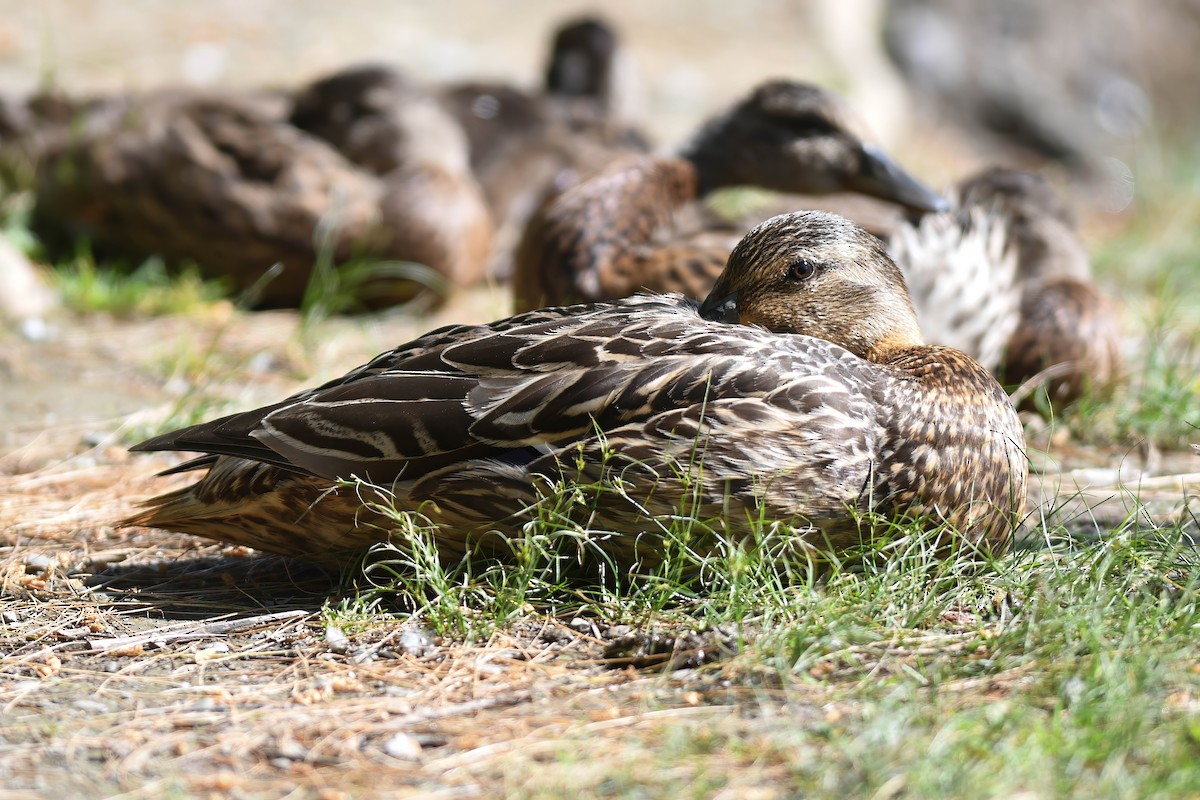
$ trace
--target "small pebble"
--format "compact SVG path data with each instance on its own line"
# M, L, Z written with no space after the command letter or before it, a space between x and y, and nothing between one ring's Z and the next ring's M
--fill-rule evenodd
M302 761L308 756L308 750L301 744L289 736L285 735L276 742L276 752L279 757L293 761Z
M376 651L369 647L361 647L354 650L351 656L351 662L355 664L371 663L376 660L377 656Z
M98 431L94 431L84 435L81 442L88 447L98 447L104 444L113 437L110 433Z
M339 654L345 654L349 648L349 641L345 633L338 626L330 625L325 628L325 636L327 644L330 650Z
M403 631L400 636L399 645L401 650L410 656L417 657L424 655L434 648L434 643L426 632L420 629L414 628Z
M81 710L94 713L107 713L109 710L108 706L103 703L97 701L85 699L75 701L74 706Z
M22 337L28 341L35 342L41 342L49 340L52 335L52 329L41 316L27 317L19 323L19 332Z
M49 555L37 553L26 555L23 561L27 571L43 571L52 567L57 563L57 559Z
M383 749L386 754L395 758L409 760L414 760L420 757L423 749L421 744L413 737L405 733L397 733L388 739L383 745Z

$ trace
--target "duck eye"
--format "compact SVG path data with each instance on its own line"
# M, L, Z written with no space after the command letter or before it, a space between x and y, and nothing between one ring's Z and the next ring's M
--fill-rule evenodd
M816 267L812 262L807 259L800 259L789 264L786 275L788 279L799 282L810 278L816 273Z

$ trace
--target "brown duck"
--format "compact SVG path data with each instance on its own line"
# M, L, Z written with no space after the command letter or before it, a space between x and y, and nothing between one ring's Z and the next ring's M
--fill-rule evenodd
M359 258L422 262L434 271L407 271L423 279L382 279L363 287L362 302L375 306L405 302L437 285L470 283L483 276L486 251L467 267L429 243L439 241L439 226L459 223L463 214L479 214L483 201L467 211L454 196L434 191L439 184L425 169L434 159L432 148L409 148L418 164L382 180L351 163L323 142L287 124L282 113L245 98L165 91L110 101L92 109L78 125L65 127L55 143L45 148L38 166L34 228L49 243L89 239L99 253L139 260L157 254L171 263L196 262L205 274L225 278L236 291L255 291L258 305L286 306L300 303L322 247L336 264ZM432 131L439 143L453 149L456 142L442 131ZM283 269L271 280L263 278L277 262ZM462 228L451 228L456 242Z
M431 266L457 286L469 286L485 279L495 229L485 197L470 169L468 140L463 130L433 94L390 67L371 65L343 70L314 82L296 95L289 120L294 125L333 145L344 157L380 178L385 191L380 203L384 219L403 241L407 259Z
M678 156L636 156L618 161L561 194L536 214L526 230L517 258L514 294L518 311L542 304L621 298L638 290L681 291L693 297L704 297L717 278L735 238L729 234L682 232L675 227L680 214L690 203L722 187L749 185L780 191L814 194L847 191L878 197L922 211L944 209L944 201L855 134L846 109L835 95L818 87L789 81L771 81L760 86L745 99L704 126Z
M616 29L602 18L589 16L564 22L554 32L541 91L532 92L503 84L476 81L446 86L439 95L463 128L469 138L472 169L483 189L499 229L494 268L506 277L512 273L512 255L529 218L548 197L621 156L650 150L649 140L630 123L633 74Z
M562 481L590 484L605 477L623 488L578 511L595 541L624 570L652 564L661 557L663 517L683 512L721 533L740 538L761 519L786 521L812 546L840 548L859 542L861 513L917 514L931 524L946 522L986 549L1005 546L1024 503L1026 472L1022 427L1006 395L987 371L958 351L923 344L901 275L877 239L843 218L819 212L800 212L771 219L750 232L735 249L711 296L701 305L681 295L640 295L612 302L540 310L487 324L443 328L396 348L334 381L266 407L155 437L133 449L198 451L206 454L171 471L207 469L198 483L154 499L129 524L166 528L316 560L334 561L390 538L403 547L403 526L363 505L387 503L432 525L439 552L452 559L477 546L498 550L548 507L543 491ZM344 482L358 476L379 488Z
M889 249L905 276L927 339L961 349L1001 376L1005 384L1042 383L1055 404L1072 402L1090 390L1110 389L1122 372L1120 325L1115 310L1094 284L1088 255L1075 230L1074 216L1045 179L1032 173L994 167L962 181L953 192L954 209L925 217L915 226L898 229L890 239Z

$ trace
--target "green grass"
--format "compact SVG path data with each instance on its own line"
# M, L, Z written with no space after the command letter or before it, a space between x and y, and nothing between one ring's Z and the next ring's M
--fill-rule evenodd
M107 313L118 317L155 316L192 313L210 307L226 297L226 290L220 282L202 278L196 268L190 268L170 273L159 258L150 258L132 270L125 270L108 265L99 266L86 250L67 262L57 265L52 271L53 281L68 308L85 313Z
M1045 530L1032 537L1035 544L998 558L942 557L926 532L876 519L875 536L904 541L882 558L787 559L789 530L766 525L749 544L722 542L703 552L678 520L665 522L664 562L633 580L599 585L572 580L564 564L581 551L600 559L582 528L543 518L530 524L506 561L439 559L430 528L382 507L414 544L380 549L359 602L332 614L349 622L388 607L451 640L480 642L520 621L580 616L645 632L728 629L742 642L739 655L695 672L693 704L734 704L725 712L652 722L654 713L682 709L679 689L647 693L647 721L635 735L599 740L583 722L566 732L553 751L515 752L490 768L514 797L552 797L568 791L601 797L709 797L723 790L737 796L883 797L1112 797L1187 797L1200 791L1200 553L1181 528L1140 528L1134 517L1103 542L1082 544Z
M1164 304L1158 318L1147 321L1145 337L1139 342L1136 355L1127 366L1126 382L1110 396L1085 397L1066 413L1065 422L1084 440L1095 442L1125 442L1144 438L1166 447L1181 448L1196 440L1200 419L1200 350L1195 335L1184 330L1191 322L1177 308Z

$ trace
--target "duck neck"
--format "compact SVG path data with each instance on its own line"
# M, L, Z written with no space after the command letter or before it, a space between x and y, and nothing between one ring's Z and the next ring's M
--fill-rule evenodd
M927 357L931 348L927 345L919 341L914 341L906 337L886 337L874 343L866 352L865 356L868 361L886 366L902 366Z
M738 148L731 142L725 142L728 137L722 136L723 128L719 119L711 123L703 129L681 149L679 156L693 165L697 178L697 196L702 197L714 191L741 183L733 174L731 159L738 155Z

